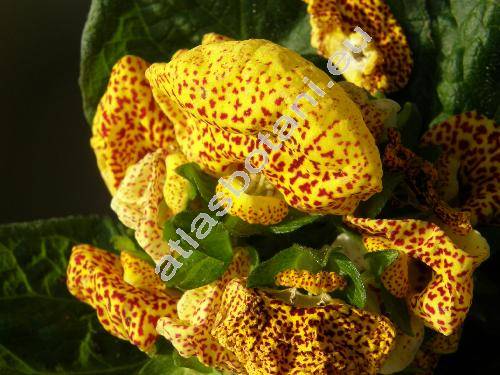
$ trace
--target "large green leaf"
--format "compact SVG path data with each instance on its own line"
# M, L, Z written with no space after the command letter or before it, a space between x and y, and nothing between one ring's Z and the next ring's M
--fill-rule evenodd
M129 374L140 367L147 358L133 346L110 335L102 329L92 308L80 302L68 293L65 283L67 262L73 245L83 242L114 251L111 241L112 236L125 234L125 229L107 218L89 217L72 217L70 218L0 226L0 277L1 283L0 300L0 373L52 373L56 372Z
M146 0L125 1L121 0L93 0L82 38L80 84L82 92L84 109L87 121L91 123L98 103L105 90L113 64L124 55L131 54L144 58L151 62L168 61L173 53L181 48L191 48L199 44L204 33L215 32L237 39L262 38L271 40L303 54L315 54L309 43L310 27L305 9L306 5L300 0L237 0L158 0L154 1Z
M500 70L498 46L500 42L499 24L500 20L500 2L492 0L432 0L388 0L389 5L398 20L402 25L409 40L414 58L414 66L412 76L408 86L395 98L402 98L416 102L422 111L426 122L436 118L441 119L448 115L475 109L489 117L499 116L500 90L499 82Z

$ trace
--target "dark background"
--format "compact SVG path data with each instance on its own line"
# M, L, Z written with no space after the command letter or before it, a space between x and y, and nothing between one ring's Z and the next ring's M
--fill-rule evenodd
M0 223L64 216L72 214L108 213L110 197L97 169L94 155L89 145L90 127L84 120L78 84L80 37L90 4L90 0L0 0Z

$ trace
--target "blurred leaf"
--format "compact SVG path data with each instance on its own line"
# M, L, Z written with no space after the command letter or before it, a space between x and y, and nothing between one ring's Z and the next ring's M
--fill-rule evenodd
M194 370L198 373L203 374L221 374L217 371L200 363L196 357L185 358L180 356L175 350L172 355L174 364L178 367L190 369Z
M411 325L410 317L405 298L398 298L393 295L382 285L380 285L382 302L389 317L396 325L396 326L400 328L402 332L410 336L414 336Z

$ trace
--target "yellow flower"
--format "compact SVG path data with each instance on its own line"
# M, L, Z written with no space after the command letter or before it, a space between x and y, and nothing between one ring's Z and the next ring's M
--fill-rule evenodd
M239 373L243 372L243 367L231 350L231 348L223 348L213 336L210 331L221 302L222 294L228 282L234 278L247 276L250 271L251 260L248 252L243 248L236 248L232 262L222 277L218 280L202 287L186 291L178 302L177 308L178 316L167 316L160 319L157 324L157 331L172 343L181 356L188 357L195 356L205 365L234 373Z
M98 106L96 114L93 120L91 145L95 152L100 172L110 192L114 194L125 174L127 168L140 160L146 153L161 149L168 151L172 151L178 148L172 123L163 113L154 100L149 84L144 75L149 64L140 58L133 56L125 56L116 63L112 70L107 89Z
M71 294L96 309L98 319L106 330L118 338L129 341L143 351L153 353L155 349L154 345L158 337L155 326L158 319L167 316L176 316L176 306L179 296L177 292L166 289L164 285L154 272L154 268L143 261L123 253L121 258L111 253L93 247L89 245L78 245L73 248L67 271L67 287Z
M319 54L332 60L343 72L345 79L363 88L372 93L379 91L384 92L393 92L405 86L409 79L413 63L409 46L403 31L389 8L383 0L304 0L308 5L307 11L310 15L310 21L312 29L311 40L312 46L318 49ZM367 36L353 30L355 26L360 27ZM349 42L354 49L345 47L345 41ZM365 42L371 37L371 42Z
M341 214L351 213L361 201L381 190L381 164L378 150L358 108L338 85L326 89L329 79L327 75L295 53L265 40L223 41L204 45L182 53L166 64L153 64L146 73L156 100L174 124L178 141L188 160L196 162L206 171L216 176L226 176L237 170L247 161L282 195L287 204L306 212ZM326 90L322 98L311 89L310 82ZM244 196L240 207L256 201ZM276 199L276 210L282 211Z
M423 145L436 145L442 147L442 153L436 164L439 175L437 183L440 192L445 200L456 206L470 213L473 224L479 223L498 222L498 217L500 210L500 128L495 122L473 111L453 116L443 122L432 127L422 137Z
M358 106L363 116L364 121L377 142L380 142L385 134L385 129L396 126L397 122L397 114L401 108L395 101L388 99L382 99L370 98L367 91L347 81L343 81L338 83L349 96L352 101Z
M242 279L233 279L226 287L219 310L212 329L212 334L224 348L232 351L250 375L297 374L303 373L320 374L340 373L345 374L376 374L378 370L391 351L395 334L395 329L387 318L361 310L340 302L333 302L324 306L304 307L296 307L269 296L266 292L246 288Z
M347 217L346 221L363 234L363 241L368 251L375 251L393 249L401 252L403 261L397 263L397 273L390 269L383 279L385 285L390 291L398 290L399 281L390 279L391 275L398 280L403 269L406 276L410 271L406 256L417 260L423 263L432 270L431 278L424 287L409 288L405 279L405 287L399 296L405 295L410 308L414 314L422 319L427 326L447 336L453 334L462 325L472 301L473 283L472 274L476 267L489 256L489 248L487 242L475 231L471 231L466 237L451 233L453 240L439 227L433 223L410 219L400 220L388 220Z
M130 166L111 203L111 207L116 213L121 222L128 227L134 229L136 239L140 246L156 261L160 260L163 256L171 252L167 242L163 240L163 224L173 214L167 206L163 197L163 187L166 177L165 159L166 151L160 149L156 151L148 154L136 164Z

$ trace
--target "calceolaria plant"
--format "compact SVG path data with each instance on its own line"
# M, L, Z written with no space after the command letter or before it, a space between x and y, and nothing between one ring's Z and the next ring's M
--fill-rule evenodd
M11 275L3 287L5 296L20 294L68 298L68 304L80 306L66 311L63 319L76 320L80 310L85 311L84 324L75 330L77 345L69 347L77 353L56 364L23 363L23 350L5 348L0 368L73 371L155 374L361 374L434 373L440 357L457 351L468 320L473 319L474 283L490 255L491 227L499 224L500 186L500 130L494 116L498 111L487 104L476 107L473 99L462 101L490 83L465 76L467 83L445 98L446 75L436 77L435 87L422 82L424 36L419 36L414 16L424 14L437 44L444 42L435 30L437 19L457 10L455 2L443 2L429 13L421 2L368 0L244 1L237 6L231 1L193 4L175 0L138 1L132 6L116 1L94 0L83 36L81 84L86 114L92 129L91 145L118 220L76 219L39 226L28 235L42 242L41 252L50 262L54 250L60 262L37 287L30 284L37 281ZM1 249L14 265L22 233L29 228L0 228ZM476 0L477 7L464 7L483 21L474 27L485 34L499 5ZM106 362L111 347L112 336L130 344L126 355ZM411 102L418 87L428 88L429 106L419 107ZM475 47L486 57L492 44L488 36ZM62 278L68 291L88 308L55 287ZM432 62L446 70L441 54ZM13 275L23 273L22 260Z

